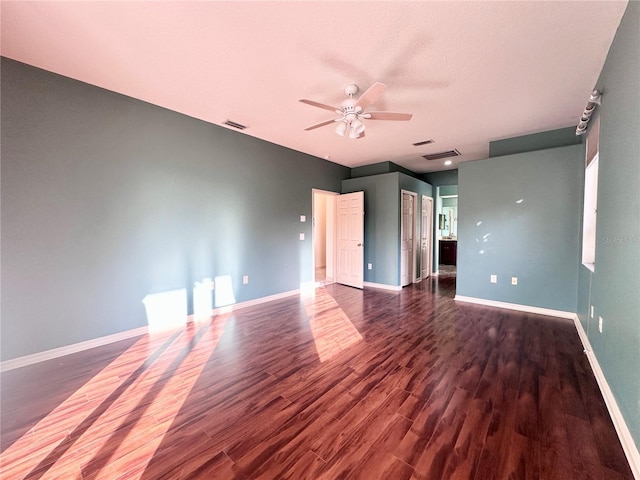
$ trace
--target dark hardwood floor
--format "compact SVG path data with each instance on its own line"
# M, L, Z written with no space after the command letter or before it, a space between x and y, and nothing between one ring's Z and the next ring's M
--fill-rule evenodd
M455 276L428 280L396 292L331 285L316 290L314 297L293 297L215 317L208 322L191 324L183 329L125 341L2 373L2 478L119 479L344 479L588 479L629 480L633 478L572 321L454 302Z

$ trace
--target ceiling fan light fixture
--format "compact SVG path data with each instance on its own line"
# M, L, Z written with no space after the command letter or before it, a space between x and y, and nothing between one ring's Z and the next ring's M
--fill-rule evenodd
M347 128L347 124L343 121L340 121L336 127L335 132L340 136L344 136Z
M356 119L352 121L351 126L353 131L355 131L358 135L364 132L365 128L364 124L358 119L356 117Z

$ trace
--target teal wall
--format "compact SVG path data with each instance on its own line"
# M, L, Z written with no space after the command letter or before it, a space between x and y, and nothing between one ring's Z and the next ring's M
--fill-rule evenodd
M311 222L299 223L301 213L311 218L312 188L339 191L341 180L349 177L349 169L242 134L7 59L2 59L1 96L2 293L1 298L3 360L80 342L147 325L142 300L147 294L185 288L189 291L199 279L230 274L237 302L297 289L301 282L312 281ZM241 275L249 275L250 283L242 286ZM305 233L307 241L299 241L299 233Z
M351 178L355 178L380 174L398 172L417 178L417 174L401 166L389 161L388 161L351 168Z
M443 196L458 195L458 187L457 183L454 185L447 185L439 186L438 194L442 197Z
M459 168L457 295L572 312L576 311L577 279L579 259L580 218L582 213L582 179L584 162L582 144L567 147L510 155L461 164ZM491 273L498 275L498 284L489 283ZM511 286L511 276L518 276L518 286Z
M422 179L426 182L430 184L435 188L439 186L448 185L458 185L458 170L456 169L443 171L426 173L422 175Z
M365 199L365 221L364 260L365 266L364 281L392 286L400 286L400 225L401 217L400 212L401 190L405 189L418 194L418 213L421 208L421 195L431 196L432 192L431 186L422 181L399 172L381 174L342 180L342 193L349 193L363 190ZM367 263L372 263L372 271L366 268Z
M603 92L602 105L596 110L600 116L600 134L596 260L594 274L580 265L578 316L589 336L590 343L637 445L640 446L640 280L640 33L640 2L629 2L597 83L597 88ZM595 311L594 320L588 317L590 285L591 289L591 302ZM598 333L597 316L603 316L603 334Z
M490 142L490 151L489 156L492 157L539 150L564 146L581 144L581 137L575 135L575 127L568 127L566 128L543 132L495 141Z

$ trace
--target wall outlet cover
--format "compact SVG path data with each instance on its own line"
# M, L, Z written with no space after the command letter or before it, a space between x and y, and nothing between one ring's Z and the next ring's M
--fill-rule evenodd
M511 280L511 284L515 286L518 285L518 278L516 277L512 277Z
M491 275L490 278L490 282L495 284L496 282L497 284L497 275Z

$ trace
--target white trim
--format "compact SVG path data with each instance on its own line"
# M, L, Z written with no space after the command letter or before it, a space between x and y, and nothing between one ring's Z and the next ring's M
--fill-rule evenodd
M364 287L376 288L379 289L395 291L402 291L402 286L398 286L383 284L371 282L364 282Z
M419 243L418 240L418 222L421 217L421 208L420 211L420 215L417 214L418 208L418 193L405 189L401 189L400 206L400 212L402 216L402 195L405 194L413 197L413 222L412 229L413 227L412 244L412 257L411 261L412 263L411 270L409 275L410 279L409 285L418 282L417 261L417 251ZM402 234L404 225L401 219L401 233L400 240L402 243Z
M433 265L434 235L434 198L423 194L421 197L420 233L421 278L424 279L428 278L432 275ZM427 225L427 248L428 252L427 257L427 268L424 268L424 258L422 258L422 231L424 227L423 222L424 218L423 213L426 209L428 212L427 218L431 220ZM428 208L425 208L425 200L427 205ZM426 275L422 274L426 271Z
M640 453L630 432L623 416L619 408L614 395L609 386L605 376L592 349L587 335L577 315L574 314L574 323L597 382L617 433L630 466L632 472L636 480L640 480Z
M261 297L243 302L233 304L226 306L215 308L211 311L211 316L215 316L223 313L227 313L258 305L260 304L282 299L292 296L300 294L302 290L309 289L314 289L322 285L321 283L311 282L306 282L301 284L301 288L281 293L263 297Z
M121 340L144 335L148 333L148 327L145 326L89 340L28 355L0 362L0 372L4 372L29 365L71 354L116 342Z
M315 198L316 194L325 196L331 199L331 207L332 211L330 215L325 210L325 228L332 230L333 235L330 238L327 231L327 236L331 241L325 243L326 264L325 267L325 284L334 283L333 277L335 273L336 256L335 247L337 240L336 238L335 213L336 206L334 197L341 195L337 192L312 188L311 238L312 244L311 261L312 271L315 279L315 264L316 242L316 207ZM329 216L330 222L326 222Z
M0 362L0 372L4 372L29 365L71 354L116 342L121 340L144 335L149 333L148 326L137 328L65 346L44 351ZM298 289L289 291L213 309L210 316L215 316L220 314L234 311L272 301L281 299L300 294L301 289ZM187 317L187 323L194 321L201 321L205 318L194 319L192 314ZM301 285L301 288L318 286L313 282L308 282L310 283Z
M453 299L458 301L483 305L514 310L530 313L559 317L573 320L575 313L571 312L524 305L490 300L479 298L456 295Z

